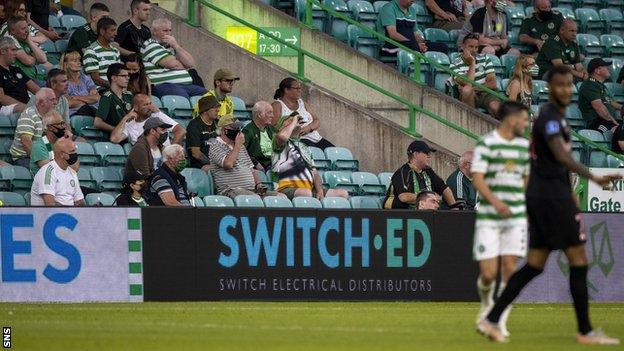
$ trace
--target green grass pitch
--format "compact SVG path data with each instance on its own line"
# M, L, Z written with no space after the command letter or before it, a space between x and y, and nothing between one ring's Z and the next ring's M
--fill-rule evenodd
M538 350L563 350L618 349L618 347L583 347L574 343L575 323L572 306L567 304L527 304L515 306L510 319L511 343L503 346L490 343L474 331L474 321L478 303L375 302L195 302L191 303L83 304L31 304L1 303L0 310L2 325L12 327L12 350L82 350L339 350ZM602 326L611 336L624 338L624 303L614 304L592 304L591 315L595 326Z

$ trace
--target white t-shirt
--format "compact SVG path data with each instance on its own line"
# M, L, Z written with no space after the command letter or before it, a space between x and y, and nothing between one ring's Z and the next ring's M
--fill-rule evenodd
M75 202L85 198L80 188L77 174L70 166L65 170L59 167L56 161L52 160L38 171L34 178L31 190L31 204L34 206L45 206L42 195L47 194L52 195L57 203L66 206L73 206Z
M125 124L124 130L121 132L128 138L128 142L132 145L136 143L138 139L144 133L143 127L146 121L140 122L135 121L137 120L133 120ZM159 111L160 112L153 113L149 118L156 117L161 119L165 123L173 126L167 130L171 133L173 129L178 123L174 120L165 114ZM171 144L168 138L162 146L167 146Z
M162 163L162 154L159 148L153 148L152 147L151 152L153 159L153 170L155 170L159 168Z

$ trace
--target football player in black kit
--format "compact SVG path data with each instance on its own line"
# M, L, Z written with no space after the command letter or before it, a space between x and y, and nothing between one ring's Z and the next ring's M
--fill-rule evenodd
M570 271L570 290L573 300L578 326L576 342L581 344L612 345L619 344L619 340L608 336L598 329L593 329L589 321L587 281L588 262L585 250L585 237L581 224L581 219L576 198L572 191L569 172L573 172L607 188L615 179L622 179L621 175L598 176L591 173L588 168L572 159L571 130L565 116L566 107L570 104L573 91L573 77L568 66L555 66L546 76L550 94L550 101L542 106L532 131L530 147L531 161L531 169L526 194L526 199L530 238L527 263L511 277L504 291L486 318L479 322L478 330L492 340L498 342L508 341L498 327L499 318L505 309L519 294L526 285L543 271L550 252L554 250L563 250L568 259Z

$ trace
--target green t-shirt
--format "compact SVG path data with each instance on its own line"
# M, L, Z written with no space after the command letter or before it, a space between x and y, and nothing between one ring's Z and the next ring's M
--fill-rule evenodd
M200 161L192 156L190 149L192 147L199 147L202 154L203 154L208 158L209 156L210 144L213 143L217 136L216 129L217 120L213 121L212 125L208 125L200 118L196 118L191 120L187 127L186 142L191 161L190 166L194 168L201 168L204 164Z
M386 27L389 26L395 26L398 33L410 40L414 40L414 33L418 31L416 6L410 6L405 13L399 5L398 0L393 0L380 8L376 26L378 32L383 33L389 37L389 34ZM385 43L384 47L387 51L396 49L396 47L389 43Z
M469 208L474 208L476 204L477 200L477 192L473 186L471 180L458 169L457 169L448 177L446 183L452 191L455 198L465 200Z
M14 65L22 69L22 70L29 78L34 79L41 80L45 80L45 75L39 76L36 69L35 65L30 66L23 63L18 59L15 59ZM33 51L31 47L25 42L17 40L11 36L9 36L15 40L16 48L19 50L24 50L24 52L30 56L34 57Z
M82 55L82 50L88 47L97 40L98 35L92 30L91 25L88 23L83 26L75 30L71 36L69 40L67 48L67 52L74 51L79 51Z
M121 98L108 89L101 96L99 102L98 109L95 116L100 118L105 122L114 127L118 124L121 120L132 108L133 93L126 91L123 92Z
M54 156L52 146L53 146L48 140L46 136L41 137L43 138L37 140L33 142L30 157L30 170L32 174L36 174L40 168L37 163L38 162L44 160L50 160L54 159Z
M537 14L523 20L520 28L519 35L525 34L529 36L534 39L540 39L544 41L548 39L557 35L563 21L563 17L560 13L555 13L552 18L548 21L542 21L537 18ZM536 52L538 47L533 47Z
M610 115L617 118L619 116L613 105L612 107L613 98L610 92L603 83L598 81L593 78L589 78L582 83L579 90L578 106L583 118L589 124L596 119L600 118L598 114L591 104L592 101L599 99L603 102L609 111Z
M260 132L260 149L263 155L267 157L271 157L272 153L272 140L269 136L267 131L266 129Z
M561 59L563 63L568 65L580 63L580 51L577 43L573 42L566 44L557 36L547 39L537 57L536 62L540 69L539 74L540 78L542 76L553 67L552 60Z

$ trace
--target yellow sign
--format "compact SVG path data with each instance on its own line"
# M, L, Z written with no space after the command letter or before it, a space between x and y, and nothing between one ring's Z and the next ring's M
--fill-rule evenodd
M257 53L257 38L258 36L256 31L250 28L242 26L228 26L226 30L226 40L255 54Z

